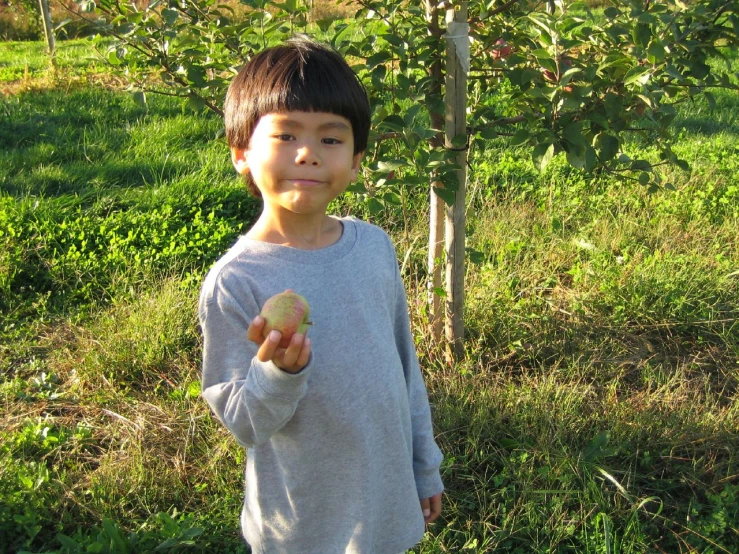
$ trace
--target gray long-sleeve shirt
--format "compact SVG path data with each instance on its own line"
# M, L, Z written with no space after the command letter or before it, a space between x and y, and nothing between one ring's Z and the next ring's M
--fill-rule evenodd
M204 339L203 396L220 420L247 450L246 493L241 519L244 536L256 554L393 554L413 546L423 537L424 523L419 501L443 491L439 468L443 458L434 440L428 399L410 330L406 298L393 245L384 230L348 217L342 220L343 234L337 243L319 250L303 250L241 238L212 268L203 285L198 312ZM246 339L246 328L269 297L290 287L306 298L310 305L312 355L308 365L294 376L255 358L257 346Z

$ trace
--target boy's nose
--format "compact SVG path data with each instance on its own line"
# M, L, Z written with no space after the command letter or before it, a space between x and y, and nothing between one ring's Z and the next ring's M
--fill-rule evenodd
M317 166L320 162L320 158L316 154L313 148L305 146L298 150L296 158L296 163L303 165L312 165Z

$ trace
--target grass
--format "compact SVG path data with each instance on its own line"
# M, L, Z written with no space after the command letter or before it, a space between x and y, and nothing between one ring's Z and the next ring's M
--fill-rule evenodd
M739 376L739 205L736 95L718 94L715 112L700 102L684 106L676 123L681 135L677 153L692 162L693 172L669 175L678 191L648 195L643 189L603 179L590 184L557 160L541 175L535 172L527 152L499 144L471 154L468 246L480 253L467 270L466 357L450 367L426 332L423 203L418 204L404 232L400 214L387 213L379 223L389 228L400 252L410 252L406 272L413 326L433 406L447 489L445 512L415 552L727 553L739 551L739 413L737 391ZM149 552L172 549L195 552L246 553L238 528L245 454L213 418L199 395L200 342L194 307L203 273L249 223L259 209L232 172L216 118L184 112L173 99L152 97L145 111L129 95L79 78L45 80L40 44L25 45L28 61L13 63L7 42L0 49L7 76L39 66L39 74L3 98L0 128L0 410L0 552ZM349 196L335 211L366 214Z
M54 76L49 74L51 63L47 50L37 42L27 41L12 41L3 43L3 47L0 53L0 82L5 83L20 80L28 82L34 79L48 79ZM56 51L56 59L59 66L64 68L65 80L72 76L80 76L92 73L98 74L101 69L96 53L91 49L88 42L84 40L58 41Z

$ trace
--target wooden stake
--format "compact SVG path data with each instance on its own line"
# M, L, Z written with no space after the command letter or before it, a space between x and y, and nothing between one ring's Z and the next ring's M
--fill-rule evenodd
M443 337L445 315L439 292L443 285L442 270L443 266L444 246L445 202L435 193L434 188L443 186L443 182L431 181L429 189L430 201L428 254L427 265L428 271L427 292L429 311L429 319L431 336L438 345ZM430 66L428 71L432 80L430 98L442 98L443 70L440 59L435 59ZM439 23L439 7L431 0L426 0L426 17L428 25L429 35L441 38L442 33ZM433 129L442 129L444 125L444 114L436 112L435 108L430 111L431 124ZM439 135L432 138L431 143L435 148L444 145L444 137L440 130Z
M467 73L469 65L469 37L467 1L460 1L447 10L447 47L446 88L445 101L446 105L445 128L446 147L457 150L456 162L460 168L457 173L458 183L454 204L446 208L445 226L446 272L446 336L455 358L460 359L464 351L464 288L465 266L465 221L466 175L467 139L466 104Z

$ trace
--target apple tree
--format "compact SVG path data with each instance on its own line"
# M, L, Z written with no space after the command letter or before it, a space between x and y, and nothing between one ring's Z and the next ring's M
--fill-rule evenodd
M639 183L651 191L672 187L659 170L668 165L689 168L674 152L676 106L702 95L713 105L716 88L739 89L725 54L739 45L739 5L733 0L611 0L604 8L592 9L587 3L564 0L425 0L424 4L406 0L351 0L354 17L329 21L312 21L312 3L306 0L244 0L226 5L213 0L78 0L89 10L96 10L105 17L101 35L116 39L102 51L106 60L124 76L140 102L151 92L179 96L195 110L209 109L219 114L229 79L254 52L298 33L309 33L329 42L347 57L368 88L373 106L373 137L367 153L365 178L353 188L373 212L404 201L414 190L428 191L431 204L428 265L430 320L434 336L441 337L446 321L446 336L457 355L462 351L464 287L464 204L467 152L471 144L481 145L496 137L507 137L511 145L528 146L535 166L542 170L560 153L572 167L590 176L609 174ZM627 156L624 146L630 135L641 135L656 147L655 157ZM496 90L508 91L504 106L490 100Z

